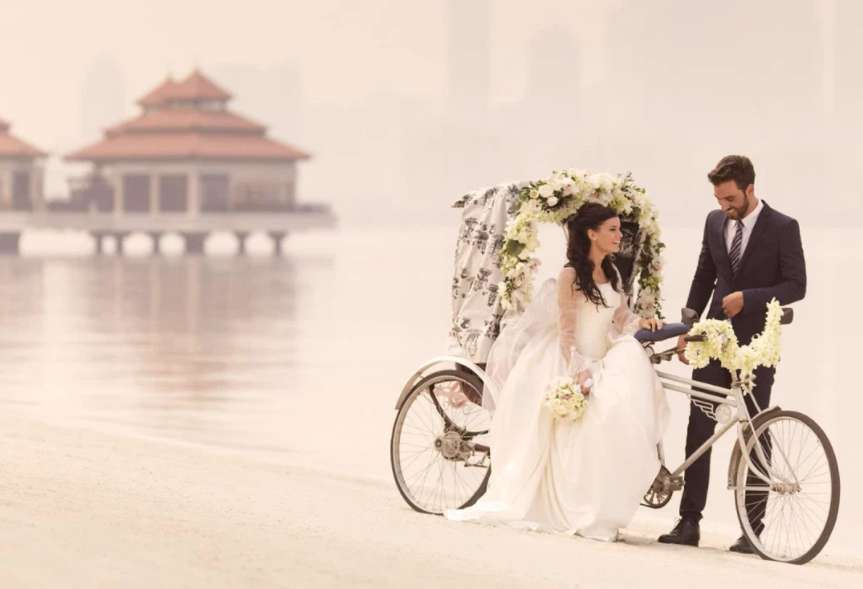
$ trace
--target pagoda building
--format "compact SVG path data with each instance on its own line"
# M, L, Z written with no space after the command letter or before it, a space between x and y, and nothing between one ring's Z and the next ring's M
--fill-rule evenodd
M0 210L5 212L12 211L28 212L43 207L43 187L44 173L41 162L48 154L11 134L9 123L0 118Z
M253 231L266 231L273 240L276 253L280 253L283 239L291 231L334 226L336 220L326 204L298 203L296 195L297 163L310 155L297 148L270 138L266 127L228 109L232 95L197 70L178 82L170 77L139 100L140 115L106 129L102 140L65 156L67 161L91 163L91 170L86 176L70 179L70 200L51 205L56 213L65 212L67 217L46 216L45 222L53 227L70 227L74 218L67 213L85 213L87 218L75 219L75 226L88 230L96 240L96 251L101 253L103 236L115 238L117 252L122 254L124 238L134 231L148 233L153 239L154 252L158 252L162 233L178 232L185 241L187 253L203 253L205 240L212 231L232 231L237 237L240 254L245 252L245 239Z
M197 216L206 213L256 211L291 211L296 205L296 162L310 157L303 151L268 137L266 127L231 111L227 106L232 96L197 70L179 82L169 78L138 101L142 111L139 116L106 129L103 140L67 155L66 160L93 163L92 173L72 184L70 205L79 209L114 213L118 215L176 213Z

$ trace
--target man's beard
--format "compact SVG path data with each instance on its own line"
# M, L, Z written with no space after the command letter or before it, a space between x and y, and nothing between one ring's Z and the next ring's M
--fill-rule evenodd
M742 220L748 211L748 203L745 203L742 208L731 208L725 212L726 216L730 219L735 220Z

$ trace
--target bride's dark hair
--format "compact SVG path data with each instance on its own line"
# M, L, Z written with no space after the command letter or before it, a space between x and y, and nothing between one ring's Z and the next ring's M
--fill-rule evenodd
M597 230L601 224L608 220L619 216L615 210L597 203L588 203L581 206L576 214L567 218L565 222L568 238L566 255L568 260L567 266L572 267L576 273L576 278L572 287L580 290L589 301L596 305L608 306L600 290L593 279L594 264L589 255L591 244L588 234L588 229ZM613 288L618 291L619 275L612 261L612 256L606 256L601 263L603 271L610 281Z

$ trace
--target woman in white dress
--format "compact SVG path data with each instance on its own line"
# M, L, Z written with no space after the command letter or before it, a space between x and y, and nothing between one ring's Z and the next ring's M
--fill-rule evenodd
M622 239L620 220L614 210L597 204L586 204L567 223L567 263L556 280L547 280L520 319L505 328L489 353L488 371L500 386L491 427L492 470L487 493L472 507L447 512L448 519L502 523L529 528L572 533L604 541L615 541L619 530L628 524L660 468L656 447L667 421L668 410L663 390L644 350L632 336L639 328L655 329L661 326L657 320L643 320L630 312L622 292L622 281L611 260ZM549 384L560 376L572 376L588 397L588 407L578 422L556 420L543 403Z

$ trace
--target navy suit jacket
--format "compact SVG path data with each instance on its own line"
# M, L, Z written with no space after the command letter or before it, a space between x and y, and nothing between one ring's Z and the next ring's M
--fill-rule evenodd
M732 272L725 239L726 215L720 210L714 210L707 216L700 255L686 305L697 312L700 317L712 296L707 318L726 318L722 310L722 299L733 292L742 291L744 299L743 311L731 320L740 344L748 344L752 337L763 330L767 303L774 297L784 306L804 298L806 290L806 271L798 221L777 211L765 203L752 231L736 277Z

